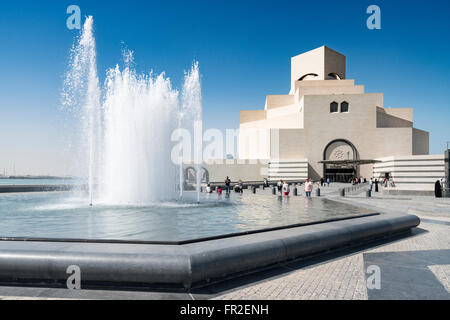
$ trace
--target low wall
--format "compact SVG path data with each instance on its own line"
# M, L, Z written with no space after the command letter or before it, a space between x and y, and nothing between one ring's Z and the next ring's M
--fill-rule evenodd
M238 182L240 179L244 182L262 182L268 175L268 165L266 161L252 160L219 160L214 162L204 162L203 167L208 171L209 177L209 181L212 183L223 183L227 176L231 179L233 183ZM189 165L185 165L187 168Z

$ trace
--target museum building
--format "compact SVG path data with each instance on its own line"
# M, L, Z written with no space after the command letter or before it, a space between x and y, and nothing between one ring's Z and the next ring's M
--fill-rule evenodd
M383 93L366 93L363 85L357 85L354 80L346 79L346 57L325 46L291 57L291 87L288 95L267 95L264 110L244 110L240 112L240 130L238 140L239 160L228 161L228 167L211 164L205 167L209 174L220 179L221 175L231 176L235 173L245 180L257 180L266 177L271 181L281 179L295 181L303 181L308 177L314 180L329 178L333 181L349 181L352 177L379 178L389 177L396 189L431 190L435 181L444 177L444 155L429 155L429 133L413 126L413 108L385 108L383 101ZM256 174L248 175L260 171L260 177Z

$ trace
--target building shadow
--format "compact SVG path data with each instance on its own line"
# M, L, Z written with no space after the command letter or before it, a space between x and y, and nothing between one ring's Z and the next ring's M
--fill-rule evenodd
M367 271L369 266L377 266L380 271L380 288L367 289L369 300L390 300L394 299L409 300L437 300L450 299L450 294L442 283L429 267L445 265L450 265L450 249L444 250L433 250L411 251L363 253L364 265L364 269ZM366 274L366 280L370 275Z

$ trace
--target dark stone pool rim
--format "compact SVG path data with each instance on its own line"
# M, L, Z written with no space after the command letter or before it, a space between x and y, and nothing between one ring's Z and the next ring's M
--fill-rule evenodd
M233 276L239 274L251 272L287 261L308 257L344 248L366 244L372 241L389 238L406 232L420 224L420 219L413 215L390 213L291 228L243 235L226 238L179 245L108 243L42 242L20 241L0 241L0 283L24 284L33 283L50 286L56 283L64 283L68 279L67 268L74 265L80 267L82 287L99 284L113 288L154 286L188 288L197 284Z
M362 218L372 216L378 215L381 213L368 213L347 217L343 217L323 220L304 223L300 223L274 227L259 229L227 234L180 241L152 241L130 240L97 239L93 239L49 238L23 237L4 237L0 236L0 241L12 241L35 242L54 242L77 243L104 243L127 244L136 244L159 245L183 245L214 240L224 239L234 237L254 234L279 230L302 227L339 221Z

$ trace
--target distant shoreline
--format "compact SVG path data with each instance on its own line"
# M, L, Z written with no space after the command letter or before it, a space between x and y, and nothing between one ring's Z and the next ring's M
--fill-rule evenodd
M50 179L57 180L55 179L62 180L72 180L76 178L72 177L67 177L49 176L1 176L0 179L16 179L14 180L23 179Z

